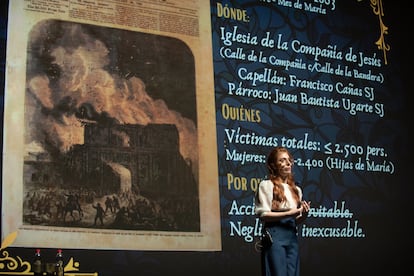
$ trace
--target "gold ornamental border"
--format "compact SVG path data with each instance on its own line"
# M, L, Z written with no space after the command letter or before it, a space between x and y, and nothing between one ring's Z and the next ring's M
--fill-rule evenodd
M0 275L35 275L32 271L31 262L23 260L20 256L10 256L8 251L4 250L13 243L17 236L17 232L13 232L6 237L1 244L0 253ZM97 272L90 273L84 272L79 271L80 264L77 260L76 262L72 256L66 265L65 264L64 270L65 276L98 276Z
M384 64L388 64L387 58L387 54L386 52L390 50L390 45L385 42L385 37L388 33L388 28L384 23L383 21L384 13L382 2L382 0L370 0L370 6L372 7L373 13L377 16L378 16L380 31L380 35L378 39L375 43L380 51L381 50L382 50L384 58ZM358 0L358 2L364 1L362 0Z

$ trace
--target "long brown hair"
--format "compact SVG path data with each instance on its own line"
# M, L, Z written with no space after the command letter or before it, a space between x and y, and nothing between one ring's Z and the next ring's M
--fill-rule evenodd
M272 209L278 209L282 202L286 202L286 196L285 196L282 184L282 178L279 172L278 155L282 152L286 152L293 167L294 161L293 157L289 151L285 148L280 146L276 146L269 154L267 160L267 166L269 175L269 179L274 183ZM300 200L299 196L299 192L296 185L293 173L288 175L286 183L289 185L290 192L291 191L294 198L299 205Z

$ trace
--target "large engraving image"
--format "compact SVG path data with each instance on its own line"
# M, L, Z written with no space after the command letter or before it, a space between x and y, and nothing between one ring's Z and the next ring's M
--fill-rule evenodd
M177 39L149 34L139 33L54 20L46 20L39 23L32 29L27 47L27 84L25 98L25 138L23 223L29 225L43 225L61 227L103 228L137 230L200 231L200 222L198 196L198 169L194 58L186 45Z

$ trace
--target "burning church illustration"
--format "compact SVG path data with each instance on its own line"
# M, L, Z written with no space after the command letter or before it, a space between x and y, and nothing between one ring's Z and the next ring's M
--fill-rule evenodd
M200 231L197 124L196 119L194 60L187 46L178 40L159 36L129 32L54 20L40 22L34 29L29 40L25 110L25 139L23 223L27 225L63 227L108 228L131 230ZM152 89L151 96L147 91L148 84Z

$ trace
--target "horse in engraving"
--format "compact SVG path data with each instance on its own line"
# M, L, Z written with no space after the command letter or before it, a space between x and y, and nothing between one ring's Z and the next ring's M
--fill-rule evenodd
M66 204L64 205L62 209L62 215L64 223L68 214L72 217L73 221L77 220L75 219L81 220L83 216L83 212L77 196L70 194L69 193L68 198ZM75 210L77 213L77 215L74 214Z

